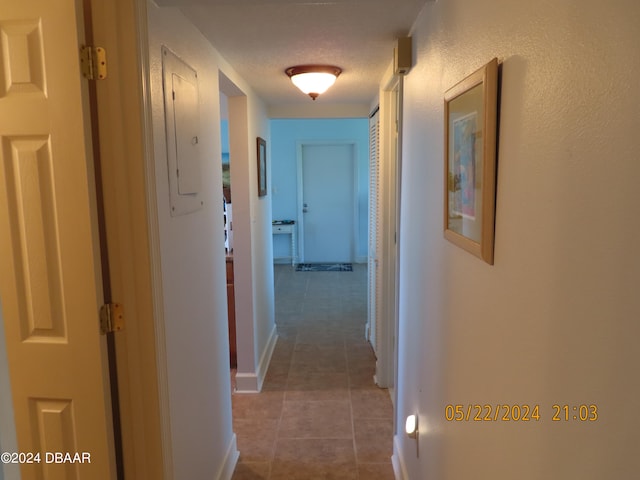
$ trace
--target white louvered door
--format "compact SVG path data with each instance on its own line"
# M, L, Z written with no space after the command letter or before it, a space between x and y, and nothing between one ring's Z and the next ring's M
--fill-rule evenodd
M378 311L378 304L381 294L381 288L378 267L379 252L380 248L379 235L380 219L379 215L380 209L380 197L379 193L380 181L380 129L379 110L371 117L369 122L370 134L370 160L369 209L369 229L368 252L368 339L377 353L379 323L377 319Z
M370 287L370 303L375 312L373 333L371 337L377 360L376 367L375 381L378 386L391 389L395 386L397 325L398 317L398 296L397 269L398 249L397 240L398 230L399 186L401 113L401 78L395 76L381 93L380 116L377 138L376 186L375 201L375 236L372 240L375 262L375 278Z

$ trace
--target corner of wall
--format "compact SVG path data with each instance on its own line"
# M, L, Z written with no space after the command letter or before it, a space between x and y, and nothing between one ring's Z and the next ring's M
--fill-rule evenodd
M393 439L393 454L391 458L394 475L396 480L409 480L401 444L400 436L396 434Z
M223 463L216 477L217 480L231 480L233 476L234 471L239 459L240 453L237 447L237 437L235 433L234 433L231 438L225 455Z
M236 389L235 393L256 393L260 392L265 379L274 349L278 338L276 326L274 324L268 339L260 357L260 360L256 369L255 373L236 373Z
M258 367L258 385L260 391L267 373L268 369L276 344L278 338L276 325L273 324L271 331L264 349L260 357L260 361Z

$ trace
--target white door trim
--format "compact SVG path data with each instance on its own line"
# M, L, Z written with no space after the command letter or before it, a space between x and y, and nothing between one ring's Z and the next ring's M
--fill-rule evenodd
M142 100L141 113L144 159L145 204L149 259L150 292L153 316L151 320L154 334L153 345L156 360L157 404L158 429L161 439L161 459L163 479L168 480L173 479L173 450L170 420L169 396L164 307L162 280L158 210L156 185L155 154L154 150L151 72L146 2L137 1L138 54L140 58L142 85Z
M305 259L304 245L305 241L304 238L303 189L303 147L308 146L352 145L353 182L353 195L352 199L353 217L353 243L351 246L351 257L354 262L357 257L357 247L359 244L358 219L358 153L356 140L314 140L304 141L296 141L297 181L297 234L298 258L300 263L304 263Z
M376 312L377 340L376 350L377 356L375 380L378 385L390 389L394 406L396 405L397 392L395 388L397 380L398 320L398 299L399 287L398 276L399 254L399 224L402 130L402 95L403 77L392 73L391 67L381 83L380 100L380 180L379 184L381 199L379 216L381 250L379 260L379 277L378 281L382 282L382 295L378 300Z
M106 185L120 185L122 189L104 188L107 244L110 260L112 296L125 306L126 328L115 335L123 445L125 478L153 478L169 480L173 472L169 424L162 424L168 411L167 375L164 351L165 347L158 225L156 201L154 162L154 144L152 124L147 2L139 0L117 0L110 2L92 0L94 41L107 49L109 60L109 80L102 83L98 89L98 110L103 179Z

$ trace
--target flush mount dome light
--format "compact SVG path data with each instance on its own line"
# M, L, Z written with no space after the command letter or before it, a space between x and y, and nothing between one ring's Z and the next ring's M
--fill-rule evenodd
M314 100L321 94L325 92L335 81L342 71L339 67L324 65L302 65L288 68L284 71L291 79L292 83L303 92L308 95Z

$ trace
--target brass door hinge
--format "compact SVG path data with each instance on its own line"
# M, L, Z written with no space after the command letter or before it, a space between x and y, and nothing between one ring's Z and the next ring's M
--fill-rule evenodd
M124 328L124 321L123 308L122 304L116 303L110 303L102 306L100 310L100 324L101 334L113 333L120 331Z
M81 70L84 77L90 80L104 80L107 76L107 68L106 51L103 47L82 46L80 50Z

